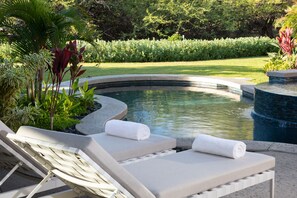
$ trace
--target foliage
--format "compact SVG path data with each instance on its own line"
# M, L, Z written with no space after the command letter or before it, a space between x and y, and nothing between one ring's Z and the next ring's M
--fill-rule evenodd
M65 45L66 41L71 40L74 38L92 41L90 36L92 32L88 27L88 23L83 19L81 14L78 9L71 7L67 7L67 9L55 10L53 4L47 1L41 0L3 0L0 5L0 37L4 38L12 43L11 46L14 52L25 59L23 59L25 67L29 65L31 79L27 82L27 94L30 101L34 104L36 99L41 100L42 84L44 80L44 71L48 62L48 54L39 51L43 49L50 49ZM25 56L29 54L29 58Z
M294 69L297 66L296 61L297 57L296 56L295 44L295 40L296 39L292 38L293 33L293 29L287 27L284 31L280 31L279 35L280 36L276 38L278 42L279 53L277 54L275 53L270 55L270 59L268 63L265 64L264 69L265 72L269 71L278 70Z
M147 15L143 19L144 25L148 30L150 32L157 35L162 38L167 37L177 32L181 32L183 34L187 32L189 27L194 29L203 26L205 18L205 14L206 10L203 5L203 1L181 0L160 0L155 3L150 4L149 8L147 10Z
M82 87L79 87L80 95L79 100L81 105L86 108L89 107L93 107L94 105L94 93L95 87L94 87L90 89L88 87L88 81L86 81L83 85Z
M101 38L108 41L113 40L142 39L147 38L154 39L166 38L177 31L188 39L205 39L224 38L229 37L234 38L252 36L265 36L274 37L277 32L273 25L276 19L283 16L287 7L293 5L293 0L206 0L150 0L94 0L90 1L82 0L75 0L75 3L85 10L90 15L92 23L101 34ZM58 2L67 2L72 0L61 0Z
M175 33L169 37L168 38L169 41L174 41L181 40L184 38L177 32Z
M15 57L12 52L11 46L7 43L0 43L0 62L4 61L5 60L10 60L14 58L12 57Z
M39 118L40 112L36 107L30 105L28 106L17 106L12 109L9 110L3 118L0 119L5 122L7 126L11 128L13 131L17 131L18 128L23 125L30 125L31 123L35 123L35 119L38 118Z
M62 116L64 115L55 114L53 119L55 124L53 128L53 130L62 131L70 127L80 122L78 120L74 118L68 117ZM44 111L41 111L38 116L35 120L34 122L27 124L33 126L40 128L49 129L50 129L50 118L48 112Z
M25 78L20 67L15 66L12 62L5 61L2 63L0 63L0 85L1 83L0 90L0 118L1 118L6 115L7 115L10 110L16 107L18 97L23 87L25 80Z
M0 5L0 27L2 27L1 36L9 39L9 41L13 43L13 48L17 53L22 55L34 52L39 52L40 49L45 48L49 49L61 46L67 41L76 38L84 38L88 40L90 31L89 30L86 21L82 20L78 10L73 8L64 9L58 12L55 11L52 4L47 1L41 0L4 0Z
M21 61L23 63L22 67L26 77L27 97L27 98L33 105L35 102L37 96L39 98L38 99L41 103L42 97L41 95L43 90L42 82L45 80L43 75L44 71L52 61L52 55L50 51L43 49L36 53L31 53L27 55L24 55ZM48 86L49 80L50 79L46 79L45 84L45 94L46 94ZM37 70L37 74L36 76L36 72Z
M280 30L280 35L278 38L277 36L278 44L283 54L286 55L291 56L295 47L295 40L296 39L292 38L293 29L289 28L285 29L287 30L281 31Z
M265 72L270 71L282 70L293 69L295 65L296 58L294 57L289 58L285 58L280 54L279 54L274 53L270 54L270 60L265 64L263 69L264 69Z
M283 30L287 28L287 27L291 27L292 28L294 33L293 36L296 37L297 27L297 5L295 1L295 4L287 10L287 12L285 16L278 19L277 24L276 24L279 28L280 26L282 31Z
M83 96L75 95L69 96L63 88L61 93L57 95L56 102L55 112L52 118L49 113L51 110L53 102L52 99L51 94L45 95L44 103L39 103L37 104L39 111L38 116L34 117L34 123L30 124L37 127L56 130L64 130L80 122L75 118L85 114L89 108L93 107L94 103L94 94L93 89L88 90L88 86L83 88L78 87L77 89L83 89L86 94ZM52 128L51 123L52 120L54 124Z
M0 85L1 83L0 90L1 93L0 98L0 119L5 122L8 126L14 130L16 130L19 126L27 124L30 122L34 122L34 117L37 113L35 108L31 106L20 106L18 101L21 91L24 87L25 82L26 80L26 76L21 67L16 65L12 62L5 60L0 65Z
M64 49L57 48L53 49L54 57L54 59L52 65L47 65L49 66L49 70L52 82L51 81L52 89L50 100L50 106L49 110L50 116L51 129L53 129L54 121L54 114L56 113L57 109L59 94L60 90L60 86L63 79L68 70L66 70L66 68L69 62L72 55L72 54L66 46Z
M70 66L70 82L69 91L69 95L72 95L73 93L72 88L71 90L72 85L78 77L82 75L87 70L82 70L82 64L80 64L83 60L83 54L85 50L85 47L83 47L78 50L77 48L77 44L76 40L72 42L70 40L69 44L66 47L70 50L72 54L70 59L69 61L71 65Z
M269 43L276 42L266 37L248 37L250 38L226 39L216 39L211 41L203 40L187 40L179 41L157 40L140 40L118 41L114 41L110 42L102 41L97 42L99 53L96 51L88 50L85 54L85 60L92 62L150 62L173 61L189 61L206 60L245 57L260 56L267 55L267 52L275 52L278 50Z

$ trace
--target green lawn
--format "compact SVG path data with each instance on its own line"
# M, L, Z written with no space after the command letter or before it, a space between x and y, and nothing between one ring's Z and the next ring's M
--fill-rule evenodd
M259 83L267 81L268 79L262 69L265 63L268 59L268 57L258 57L254 58L243 58L235 59L215 60L205 61L183 62L158 62L136 63L102 63L96 66L96 63L85 63L84 67L87 71L83 77L90 76L119 75L120 74L184 74L195 75L212 76L235 77L241 77L248 78L255 83Z

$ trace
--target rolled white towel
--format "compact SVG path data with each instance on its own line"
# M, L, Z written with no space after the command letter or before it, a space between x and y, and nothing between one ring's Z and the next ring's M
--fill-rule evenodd
M109 120L111 121L107 121L105 125L105 132L106 134L120 137L137 140L144 140L149 138L150 136L150 129L147 125L139 123L132 122L119 120Z
M196 151L207 153L224 156L236 159L244 156L246 151L246 144L240 141L231 140L219 138L208 135L203 134L199 134L195 139L192 145L192 149Z

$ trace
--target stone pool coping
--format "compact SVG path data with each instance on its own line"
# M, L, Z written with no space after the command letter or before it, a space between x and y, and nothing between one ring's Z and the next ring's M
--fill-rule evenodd
M86 78L80 79L80 86L86 81L88 81L90 87L99 87L103 84L107 87L103 89L103 90L112 86L118 87L123 82L153 82L155 81L160 82L164 81L169 82L174 82L181 83L180 86L187 86L203 88L210 88L222 90L241 95L253 95L252 88L253 85L243 78L233 78L211 77L200 76L182 75L149 74L142 74L140 75L132 74L130 75L118 75ZM98 110L84 117L79 124L76 125L76 130L83 134L87 135L99 133L104 131L104 126L107 121L111 119L122 119L126 115L127 111L127 105L120 101L112 98L99 95L95 95L95 100L103 106ZM61 85L66 89L69 82L65 82Z
M128 82L141 82L145 81L150 82L155 82L166 81L179 83L179 86L185 86L205 88L213 88L217 89L224 90L247 97L253 98L254 91L253 86L255 85L248 81L250 79L244 78L235 78L219 77L207 76L187 75L165 74L128 74L124 75L118 75L102 76L86 78L81 79L80 82L81 86L85 81L88 81L90 87L99 87L101 86L103 90L112 86L116 85L118 86L121 81L121 83ZM154 86L148 83L146 86Z

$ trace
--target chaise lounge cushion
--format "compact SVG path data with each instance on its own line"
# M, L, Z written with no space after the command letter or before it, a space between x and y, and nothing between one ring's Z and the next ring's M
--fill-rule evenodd
M118 161L121 161L141 156L160 151L171 149L176 147L176 140L172 138L158 135L151 134L149 138L145 140L139 141L107 135L106 133L99 133L101 134L89 135L98 143L109 153Z
M184 197L195 194L195 193L204 191L214 187L258 173L266 170L271 169L275 166L275 161L273 157L261 154L247 152L244 157L236 160L220 156L213 155L196 152L192 150L187 150L189 151L180 152L176 154L154 159L123 166L131 173L155 195L159 198L167 198Z

